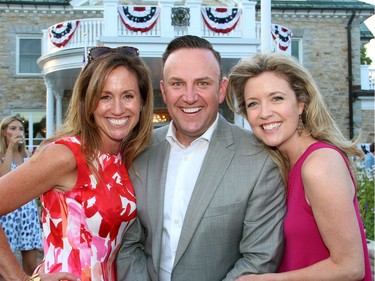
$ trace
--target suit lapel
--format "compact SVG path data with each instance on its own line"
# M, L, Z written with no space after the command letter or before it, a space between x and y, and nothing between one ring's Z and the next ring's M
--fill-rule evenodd
M227 149L233 142L233 137L230 129L225 120L220 116L217 128L212 138L194 189L192 195L185 217L178 246L174 263L174 267L176 265L186 250L204 214L230 163L234 155L234 152Z
M163 217L163 210L165 187L166 177L166 173L168 166L169 154L170 148L169 144L165 139L165 134L163 140L160 135L160 143L156 144L154 149L151 149L149 160L154 162L148 164L148 167L156 167L154 168L148 169L147 181L147 206L151 227L151 232L153 236L152 247L152 252L156 254L153 257L154 267L159 269L160 263L161 247L162 239Z

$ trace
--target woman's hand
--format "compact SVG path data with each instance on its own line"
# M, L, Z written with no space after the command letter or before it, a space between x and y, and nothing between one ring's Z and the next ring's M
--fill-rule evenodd
M64 272L59 272L61 273L40 273L31 277L27 277L29 278L24 281L67 281L65 280L72 281L80 281L80 278L72 274Z
M253 274L247 275L242 276L236 279L235 281L270 281L279 280L275 277L279 276L276 274L268 273L270 274L263 274L257 275Z
M23 136L21 135L14 134L9 140L8 148L9 146L9 148L13 148L14 146L20 144L18 143L23 142Z

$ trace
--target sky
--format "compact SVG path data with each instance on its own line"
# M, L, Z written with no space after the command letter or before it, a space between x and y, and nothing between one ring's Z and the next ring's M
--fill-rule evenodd
M375 39L371 39L369 43L365 45L367 52L366 51L368 58L369 56L372 60L372 64L375 64ZM375 15L372 15L372 16L364 21L364 22L367 27L371 32L373 35L374 37L375 35ZM375 3L375 0L374 1Z
M372 60L372 63L374 66L375 62L375 39L372 39L369 43L365 45L367 52L366 51L368 58L369 56ZM364 21L365 24L369 30L370 30L374 37L375 37L375 15L372 15L372 16ZM361 0L359 1L374 5L374 11L375 9L375 0Z

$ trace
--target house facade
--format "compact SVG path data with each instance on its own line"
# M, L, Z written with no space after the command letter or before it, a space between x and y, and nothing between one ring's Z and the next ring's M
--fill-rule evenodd
M27 123L27 140L31 151L46 136L52 135L62 122L71 94L73 84L84 63L84 58L88 48L102 45L112 47L127 45L136 46L152 73L155 95L155 126L168 122L168 115L162 102L159 87L161 54L170 40L183 34L194 34L208 39L222 55L224 73L228 73L230 69L239 59L263 50L266 44L273 51L286 52L298 58L300 62L310 70L322 92L332 115L345 135L350 138L361 130L364 137L373 138L374 126L374 89L362 89L361 80L360 48L367 42L361 36L361 23L374 13L374 6L355 1L285 1L277 0L270 2L217 0L213 1L189 0L185 2L169 0L151 1L132 1L120 2L116 0L90 1L80 0L66 1L62 0L46 1L6 1L0 0L0 37L3 42L0 46L0 118L17 113L22 115ZM229 120L246 127L246 122L232 114L224 103L219 110ZM271 11L267 13L266 3Z

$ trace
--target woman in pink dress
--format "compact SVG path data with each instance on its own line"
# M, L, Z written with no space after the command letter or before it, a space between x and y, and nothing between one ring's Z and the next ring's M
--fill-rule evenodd
M287 211L284 224L285 247L284 254L278 273L242 276L236 281L265 280L305 280L335 280L339 281L360 280L372 281L372 276L365 234L359 210L356 194L356 183L352 173L355 164L351 162L352 156L362 156L356 144L346 140L329 114L322 97L309 72L290 56L275 54L258 54L251 58L240 61L232 70L229 76L227 91L227 101L232 109L247 118L254 133L265 145L279 168L287 187Z
M10 249L3 231L0 227L0 274L7 280L52 280L111 281L116 280L114 260L124 233L136 216L136 202L133 188L126 169L132 167L132 161L149 143L152 128L153 102L152 80L147 68L138 56L138 50L131 47L113 49L102 47L91 50L88 63L79 75L74 88L66 119L60 131L52 138L45 141L31 159L15 170L0 178L0 215L6 214L40 195L42 206L42 220L44 236L44 259L33 276L27 276L20 267Z

